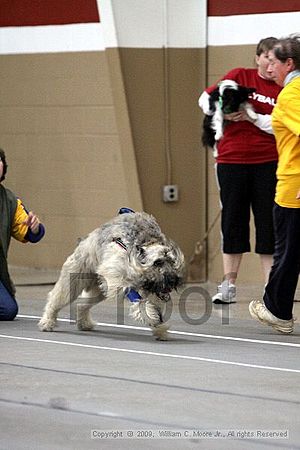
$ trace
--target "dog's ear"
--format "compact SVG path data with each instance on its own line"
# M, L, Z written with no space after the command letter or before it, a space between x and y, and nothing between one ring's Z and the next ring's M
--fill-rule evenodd
M220 93L219 94L219 89L217 86L217 88L213 90L210 94L210 106L213 106L215 111L214 101L218 101Z
M185 268L185 260L184 255L179 247L175 242L168 238L167 242L168 250L167 255L173 260L174 266L178 271L180 271L184 272Z
M256 91L256 88L251 87L239 86L238 90L242 93L248 95Z
M256 89L251 87L250 88L243 86L239 86L238 89L239 94L240 98L240 102L249 100L248 99L250 94L256 91Z

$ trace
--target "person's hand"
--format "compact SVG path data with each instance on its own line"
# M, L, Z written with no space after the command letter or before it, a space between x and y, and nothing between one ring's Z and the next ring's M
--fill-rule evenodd
M300 188L296 196L296 199L299 199L300 201Z
M228 114L225 114L224 117L227 120L235 122L244 121L249 121L252 123L253 123L253 119L250 118L246 112L247 111L241 110L243 111L240 111Z
M39 226L40 222L37 216L31 211L28 214L27 218L23 223L29 227L32 232L32 233L37 234L39 231Z

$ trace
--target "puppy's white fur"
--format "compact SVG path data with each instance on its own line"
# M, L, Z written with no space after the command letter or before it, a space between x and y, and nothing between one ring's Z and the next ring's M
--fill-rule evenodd
M224 115L219 101L215 101L215 111L212 118L212 128L215 132L215 139L216 141L220 140L223 136L224 126ZM225 89L229 89L238 90L238 85L235 81L231 80L222 80L219 85L219 94L221 98L224 93ZM257 115L254 110L252 105L248 102L243 102L240 106L240 110L246 111L247 115L253 120L257 120Z

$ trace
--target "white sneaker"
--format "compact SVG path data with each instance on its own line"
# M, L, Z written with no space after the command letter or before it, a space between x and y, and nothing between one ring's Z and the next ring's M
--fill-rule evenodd
M217 290L217 294L215 294L212 298L212 302L215 304L226 304L235 303L236 301L236 286L228 281L229 280L225 280L218 286Z
M255 319L266 325L272 326L275 330L285 334L293 333L294 323L294 317L290 320L286 320L280 319L275 316L268 310L263 302L259 300L253 300L249 305L249 311L251 316Z

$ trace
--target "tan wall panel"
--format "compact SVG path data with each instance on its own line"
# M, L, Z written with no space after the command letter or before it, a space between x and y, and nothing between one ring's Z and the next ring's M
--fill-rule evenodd
M72 239L72 245L67 243L53 243L53 247L55 244L55 251L49 251L49 241L48 243L45 237L39 244L24 244L14 241L11 244L9 252L9 262L11 265L23 267L48 268L59 268L68 255L71 254L76 244L76 239Z
M17 80L13 78L0 87L1 105L12 105L17 102L17 106L35 105L37 106L42 105L46 106L59 105L75 106L82 105L96 105L100 103L110 105L112 104L112 94L108 78L101 78L97 80L91 80L87 79L82 90L82 80L74 78L70 84L70 79L61 78L49 80L46 86L44 79L37 79L33 84L32 79Z
M6 150L9 166L8 176L5 185L22 198L26 206L37 213L46 226L46 236L38 245L25 245L13 242L9 260L11 264L41 267L59 267L74 248L78 239L112 217L120 207L128 205L141 210L141 199L136 170L133 147L131 141L122 77L111 79L111 72L119 70L117 66L111 67L111 59L103 52L38 55L13 55L0 57L0 82L5 101L0 106L0 146ZM124 168L124 150L122 142L126 142L126 168ZM121 111L117 111L119 103L124 105ZM123 113L126 118L120 126Z
M142 191L145 210L155 215L159 221L163 231L179 243L188 259L192 255L195 243L204 235L206 214L205 205L205 154L200 145L200 125L201 115L197 103L200 90L205 86L205 51L197 49L169 49L166 56L163 49L127 49L120 49L123 72L138 167L139 178ZM169 183L166 159L166 150L169 146L172 164L172 173L171 184L178 184L180 191L180 199L178 203L163 203L162 198L162 186ZM205 273L205 258L203 258L203 277ZM169 122L166 130L166 118L169 114ZM167 57L167 63L163 58Z
M115 186L119 181L124 182L122 169L115 164L102 166L100 161L96 163L77 160L64 163L58 165L58 161L52 161L47 164L47 173L45 173L45 163L39 161L32 164L32 172L24 172L24 164L16 162L12 174L19 180L18 187L22 192L22 189L27 189L33 192L35 191L39 192L43 190L52 192L54 190L63 192L67 187L67 192L73 193L82 192L92 192L98 189L101 191L113 191Z
M114 110L112 106L101 106L75 107L69 108L65 106L54 107L32 106L24 107L15 106L11 107L1 107L0 116L0 134L21 134L19 133L29 134L33 133L40 134L57 134L61 133L82 134L111 133L116 134L117 132Z
M130 120L129 117L129 107L126 94L126 86L124 82L123 69L121 62L119 49L115 48L107 49L106 54L108 63L109 73L112 89L116 117L116 121L119 132L120 140L119 138L120 154L122 161L122 166L125 177L126 190L130 199L130 202L129 206L135 210L143 210L143 200L140 189L138 174L137 170L138 170Z
M1 79L32 80L43 80L47 82L54 79L59 78L72 80L77 79L85 81L88 80L95 80L104 78L109 80L109 69L107 63L105 52L74 52L70 53L29 54L11 55L1 55Z
M208 79L209 85L213 83L230 70L237 67L255 67L255 45L245 45L243 46L232 46L212 47L208 47Z
M35 161L39 161L42 154L42 160L45 164L52 161L57 161L61 163L75 161L85 161L87 157L89 161L103 165L105 159L105 164L121 164L121 157L118 148L119 139L118 135L106 134L83 135L61 134L52 135L32 134L16 134L10 135L1 135L1 143L6 149L9 145L9 154L15 161L26 163ZM12 166L9 170L13 170Z

